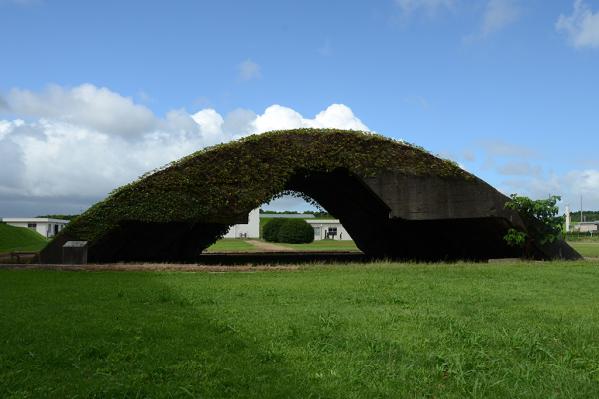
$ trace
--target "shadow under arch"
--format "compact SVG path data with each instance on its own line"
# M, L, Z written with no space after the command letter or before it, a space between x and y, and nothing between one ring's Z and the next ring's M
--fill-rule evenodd
M387 258L403 260L430 261L481 260L493 258L517 257L522 255L522 249L508 246L503 237L511 224L501 217L444 218L428 220L413 220L392 216L392 210L364 180L344 168L339 168L329 172L317 172L301 171L292 176L286 186L290 190L300 192L315 200L328 212L339 219L359 248L365 253L374 258Z
M448 161L440 159L417 147L370 133L329 129L300 129L265 133L200 151L171 164L117 190L70 223L39 255L42 263L62 263L62 244L69 240L88 240L90 262L143 261L174 262L191 262L197 260L202 251L227 232L232 224L245 222L250 211L284 191L296 191L311 197L343 224L358 246L368 257L423 261L466 260L527 256L540 259L575 259L581 257L563 241L541 246L534 236L534 221L524 219L517 213L504 207L509 199L483 181ZM524 249L509 247L502 238L510 227L529 233L529 241Z
M371 188L367 186L361 178L344 168L337 168L330 172L313 172L304 170L296 172L289 180L286 185L286 189L304 194L315 201L330 214L337 218L348 232L360 250L367 254L375 255L382 252L379 247L380 241L371 239L380 235L382 229L389 219L391 210Z

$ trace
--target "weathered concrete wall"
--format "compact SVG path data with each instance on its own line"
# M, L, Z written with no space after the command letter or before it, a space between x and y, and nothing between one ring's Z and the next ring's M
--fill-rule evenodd
M294 190L310 196L340 221L361 249L370 257L431 261L469 259L478 260L525 255L541 259L575 259L580 256L564 242L540 246L533 237L524 249L509 247L503 238L511 227L530 232L537 222L522 219L518 213L504 207L509 199L481 180L449 163L419 149L370 134L321 130L308 132L302 131L273 132L199 152L120 189L72 222L40 255L43 262L60 263L62 244L68 240L89 241L89 262L142 261L193 261L213 242L227 232L230 225L247 222L248 212L284 190Z
M508 198L481 180L474 178L468 180L436 177L420 177L387 173L364 178L354 175L342 168L331 172L299 173L288 180L286 188L307 194L338 218L363 252L374 258L428 261L481 260L496 258L528 256L540 259L576 259L580 256L563 241L541 246L533 242L523 249L508 246L503 238L510 227L516 227L527 231L527 225L516 212L505 208ZM93 243L89 250L89 262L140 261L194 261L213 240L227 231L228 225L236 222L240 216L217 222L194 222L146 223L135 221L124 221L112 231ZM78 238L63 235L42 254L45 262L57 262L59 241Z
M363 180L390 209L390 217L411 220L429 220L498 217L503 217L515 224L521 224L520 218L516 212L506 209L504 205L510 199L505 196L483 181L474 177L468 180L455 178L423 177L388 173L366 178Z
M478 259L528 256L540 259L577 259L581 256L563 241L541 245L533 240L524 249L509 247L503 238L510 228L528 231L531 224L537 221L524 221L516 211L504 207L510 199L483 181L473 176L469 179L413 176L396 173L385 173L372 177L363 178L364 182L389 209L389 222L386 232L399 239L395 245L384 237L380 237L380 246L385 247L377 251L387 252L390 256L411 259ZM403 231L410 231L411 235L402 234Z

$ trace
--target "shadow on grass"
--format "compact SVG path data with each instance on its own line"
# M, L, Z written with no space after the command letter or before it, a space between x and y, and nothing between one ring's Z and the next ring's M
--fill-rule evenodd
M0 319L0 397L252 397L334 397L303 372L291 366L276 345L267 346L242 331L233 323L219 320L215 315L216 305L210 295L181 295L163 282L169 275L150 273L72 273L44 271L14 271L3 274Z

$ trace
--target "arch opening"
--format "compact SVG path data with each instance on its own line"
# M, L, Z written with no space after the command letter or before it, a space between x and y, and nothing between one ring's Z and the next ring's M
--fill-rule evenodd
M509 199L481 180L448 161L440 159L419 148L370 133L329 129L300 129L265 133L200 151L145 176L139 180L120 188L70 223L40 254L41 262L62 263L62 244L70 240L88 241L89 262L142 261L196 261L203 250L226 233L230 226L243 221L251 211L284 191L300 192L313 199L340 221L360 249L370 257L432 261L465 259L470 260L526 256L542 259L566 258L575 259L581 257L563 241L548 245L540 244L532 235L525 249L508 247L502 238L510 227L530 232L527 226L535 222L522 219L515 211L505 209L504 204Z
M327 211L340 220L354 240L359 249L373 258L426 261L485 260L491 258L514 257L522 256L521 249L508 246L503 238L510 227L508 221L500 217L412 220L392 216L392 209L359 177L342 167L329 172L312 173L305 171L296 174L286 183L289 189L301 192L316 200Z
M482 218L434 220L410 220L390 216L391 210L379 196L359 177L344 168L337 168L330 172L296 171L285 184L285 192L297 192L315 201L319 206L341 222L360 250L371 258L408 259L422 261L459 260L481 260L493 257L520 256L519 250L506 245L502 237L510 226L503 218ZM123 220L108 238L100 241L95 245L104 258L91 261L151 261L194 262L199 260L204 250L227 232L232 223L171 222L167 223L152 223L129 220Z
M229 223L172 222L166 223L153 223L130 220L121 221L116 229L104 239L96 243L97 252L103 254L101 259L90 259L97 262L128 261L156 261L189 262L198 261L204 250L227 232L235 222L244 222L243 218L229 216ZM366 254L372 253L376 249L377 241L372 239L381 225L388 219L390 210L380 199L359 177L352 174L346 169L339 168L329 172L313 172L302 170L295 172L284 186L284 190L263 201L265 203L283 193L296 192L309 202L314 202L323 209L341 222L360 250ZM253 209L244 209L243 214L248 215Z

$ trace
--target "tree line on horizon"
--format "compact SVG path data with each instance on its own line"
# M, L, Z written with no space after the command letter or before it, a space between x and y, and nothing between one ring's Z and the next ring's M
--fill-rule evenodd
M585 211L583 210L582 214L584 222L598 221L599 219L599 211ZM580 211L570 211L571 222L580 222Z
M260 209L260 214L288 214L292 215L299 214L311 214L315 216L316 217L333 217L328 212L324 211L310 211L308 210L300 212L296 211L280 211L266 210Z

